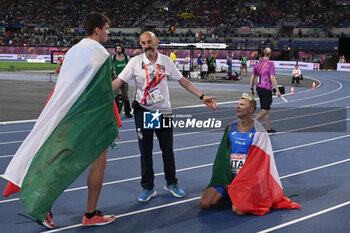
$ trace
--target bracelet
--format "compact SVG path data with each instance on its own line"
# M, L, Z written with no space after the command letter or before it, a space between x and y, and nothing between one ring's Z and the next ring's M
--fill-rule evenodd
M206 94L202 94L199 98L201 100L203 100L203 98L205 95Z
M250 88L250 90L253 90L253 88Z

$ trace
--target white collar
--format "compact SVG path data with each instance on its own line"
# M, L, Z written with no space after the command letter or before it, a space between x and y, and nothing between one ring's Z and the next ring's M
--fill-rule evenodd
M150 61L147 57L145 53L143 53L142 59L144 64L149 65L149 64L153 65L160 64L161 66L160 58L160 54L156 51L158 54L157 59L155 64L154 64L151 62Z

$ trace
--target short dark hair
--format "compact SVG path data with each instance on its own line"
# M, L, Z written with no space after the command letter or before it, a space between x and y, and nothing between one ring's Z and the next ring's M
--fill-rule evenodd
M93 35L94 29L97 27L101 29L102 29L105 24L108 23L109 25L110 21L109 18L106 16L100 13L96 12L92 12L88 14L87 14L84 19L82 24L87 36L89 36Z

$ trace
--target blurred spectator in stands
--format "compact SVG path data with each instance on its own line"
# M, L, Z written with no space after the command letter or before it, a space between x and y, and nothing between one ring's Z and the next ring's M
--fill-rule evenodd
M320 60L320 70L323 71L324 67L324 59L323 55L321 55Z
M346 60L344 55L342 55L341 57L340 55L339 62L340 63L346 63Z
M170 57L173 61L176 65L176 53L175 55L174 50L171 50Z
M305 62L306 60L305 54L303 54L302 57L302 61Z
M172 37L173 36L175 35L176 26L174 25L173 25L171 27L170 25L169 31Z
M198 53L197 62L197 68L200 72L200 75L202 79L202 65L204 64L203 62L203 58L201 52Z
M9 45L10 41L12 45L21 45L25 43L29 46L54 46L58 44L62 46L71 46L84 37L84 33L73 30L81 27L81 19L88 9L94 9L106 13L111 19L111 28L139 28L147 18L155 22L160 22L159 27L166 28L164 38L180 34L174 25L183 28L191 28L195 27L211 29L205 33L201 33L204 37L199 37L203 42L210 39L211 35L217 32L218 40L223 40L223 37L232 38L239 36L238 31L244 27L248 29L266 27L265 32L268 38L272 37L270 27L276 27L278 22L287 16L293 16L298 22L298 37L305 35L300 35L301 29L308 27L328 29L334 27L349 27L348 22L349 14L343 6L337 6L336 1L318 0L311 1L305 0L298 1L294 0L281 2L282 1L258 1L260 6L259 10L250 10L250 4L244 1L232 0L226 1L222 0L214 1L205 0L201 1L197 0L189 1L169 0L169 10L163 11L155 10L152 3L158 0L145 1L139 0L131 1L127 8L118 1L95 2L91 0L83 1L64 1L57 5L57 1L49 0L44 2L30 0L21 5L22 1L8 0L0 3L0 12L1 24L23 24L21 33L8 35L8 38L0 40L2 44ZM121 33L117 35L111 34L111 47L116 43L126 44L126 41L117 41L128 33ZM178 37L186 43L193 38L195 34L189 30L186 36ZM256 33L248 30L249 36L257 37L262 31L257 29ZM32 31L33 27L45 28L46 32ZM42 39L42 44L36 40L31 41L30 35ZM248 44L237 42L234 46L241 46L247 49ZM135 36L134 40L139 37L140 32L127 37ZM187 17L179 16L187 10ZM316 32L314 36L320 36L320 32ZM247 35L245 31L240 36ZM40 20L37 19L40 14ZM166 29L170 28L170 32Z
M190 55L186 55L185 62L186 63L190 63L191 61Z
M267 30L267 34L268 38L271 38L271 32L269 28Z
M228 72L228 77L231 77L232 75L232 65L233 55L231 51L230 50L227 54L227 58Z
M262 51L265 47L264 41L263 40L259 40L258 49L260 51Z
M63 63L63 57L60 57L58 63L57 61L57 65L55 71L57 74L59 73Z
M301 38L302 36L302 32L301 28L299 28L298 33L298 37Z

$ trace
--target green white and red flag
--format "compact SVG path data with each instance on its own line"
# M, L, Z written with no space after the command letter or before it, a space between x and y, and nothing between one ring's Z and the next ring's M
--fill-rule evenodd
M115 139L118 134L118 125L117 120L119 116L115 105L111 82L111 59L107 50L99 43L90 39L84 39L69 50L64 61L54 90L31 132L19 148L6 170L4 176L9 182L5 191L4 196L20 191L20 198L27 212L38 220L43 221L55 200ZM119 126L122 126L119 117Z

